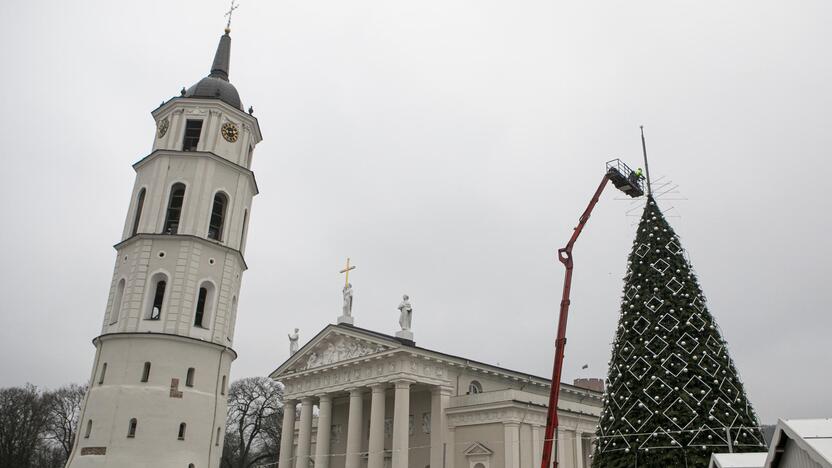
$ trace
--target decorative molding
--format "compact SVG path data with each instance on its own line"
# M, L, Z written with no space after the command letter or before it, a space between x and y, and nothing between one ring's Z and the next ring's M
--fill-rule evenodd
M298 371L304 371L374 354L382 353L390 348L386 346L369 342L351 337L337 335L334 339L323 341L313 348L305 352L300 358L299 363L291 370Z

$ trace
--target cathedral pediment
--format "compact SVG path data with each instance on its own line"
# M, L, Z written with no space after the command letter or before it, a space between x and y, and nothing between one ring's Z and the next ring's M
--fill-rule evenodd
M330 326L308 343L280 367L274 374L280 374L302 372L364 357L385 352L395 347L395 343L386 343L379 340L369 339L359 335L350 333L335 326Z
M489 456L493 454L493 451L488 448L480 442L476 442L468 447L463 453L464 455L469 456Z

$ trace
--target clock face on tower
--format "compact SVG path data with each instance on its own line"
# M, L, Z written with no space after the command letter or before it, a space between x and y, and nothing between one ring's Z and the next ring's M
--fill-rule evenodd
M229 142L233 143L237 141L239 135L239 131L237 127L234 123L228 122L223 124L221 128L221 133L224 139Z
M166 133L169 127L169 120L166 118L158 122L157 128L158 138L163 138Z

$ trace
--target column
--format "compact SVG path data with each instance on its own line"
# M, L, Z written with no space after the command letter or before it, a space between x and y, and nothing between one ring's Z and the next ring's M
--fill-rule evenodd
M409 460L409 406L410 400L409 396L411 381L403 380L395 381L395 395L394 410L392 452L392 468L408 468Z
M363 409L362 390L357 388L349 390L349 405L345 468L359 468L361 459L360 455L362 439L362 429Z
M311 397L304 397L301 401L301 410L298 439L297 451L295 461L295 468L308 468L310 453L311 440L312 412L313 401Z
M575 445L576 461L575 468L584 468L584 459L583 448L582 433L576 429L575 434Z
M542 459L542 447L543 437L541 429L541 426L534 425L532 428L532 442L533 462L533 466L540 466Z
M533 461L532 429L530 424L521 424L519 430L520 464L521 468L535 468ZM539 460L536 467L539 468Z
M519 423L504 423L504 439L505 461L505 468L520 468L519 426Z
M368 452L368 468L384 468L384 427L386 396L386 384L376 384L371 386L372 392L371 402L370 425L369 441Z
M297 400L288 400L284 402L283 411L282 434L281 439L279 459L279 468L292 468L292 452L294 440L294 431Z
M445 411L448 405L451 393L450 389L436 386L432 388L431 411L431 428L430 441L431 445L430 462L430 467L443 467L443 459L450 455L451 447L446 446L446 440L447 424ZM448 449L448 453L444 452Z
M446 450L445 463L444 468L454 468L455 464L456 451L455 438L455 427L448 427L446 434Z
M330 460L330 445L331 425L332 395L323 394L319 396L319 404L318 425L316 441L315 464L315 468L328 468Z

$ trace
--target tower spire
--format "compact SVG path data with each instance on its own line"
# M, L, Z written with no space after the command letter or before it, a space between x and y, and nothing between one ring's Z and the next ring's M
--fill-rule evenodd
M231 39L229 33L230 29L227 28L225 34L220 39L214 58L209 76L221 79L225 81L229 81L230 55Z

